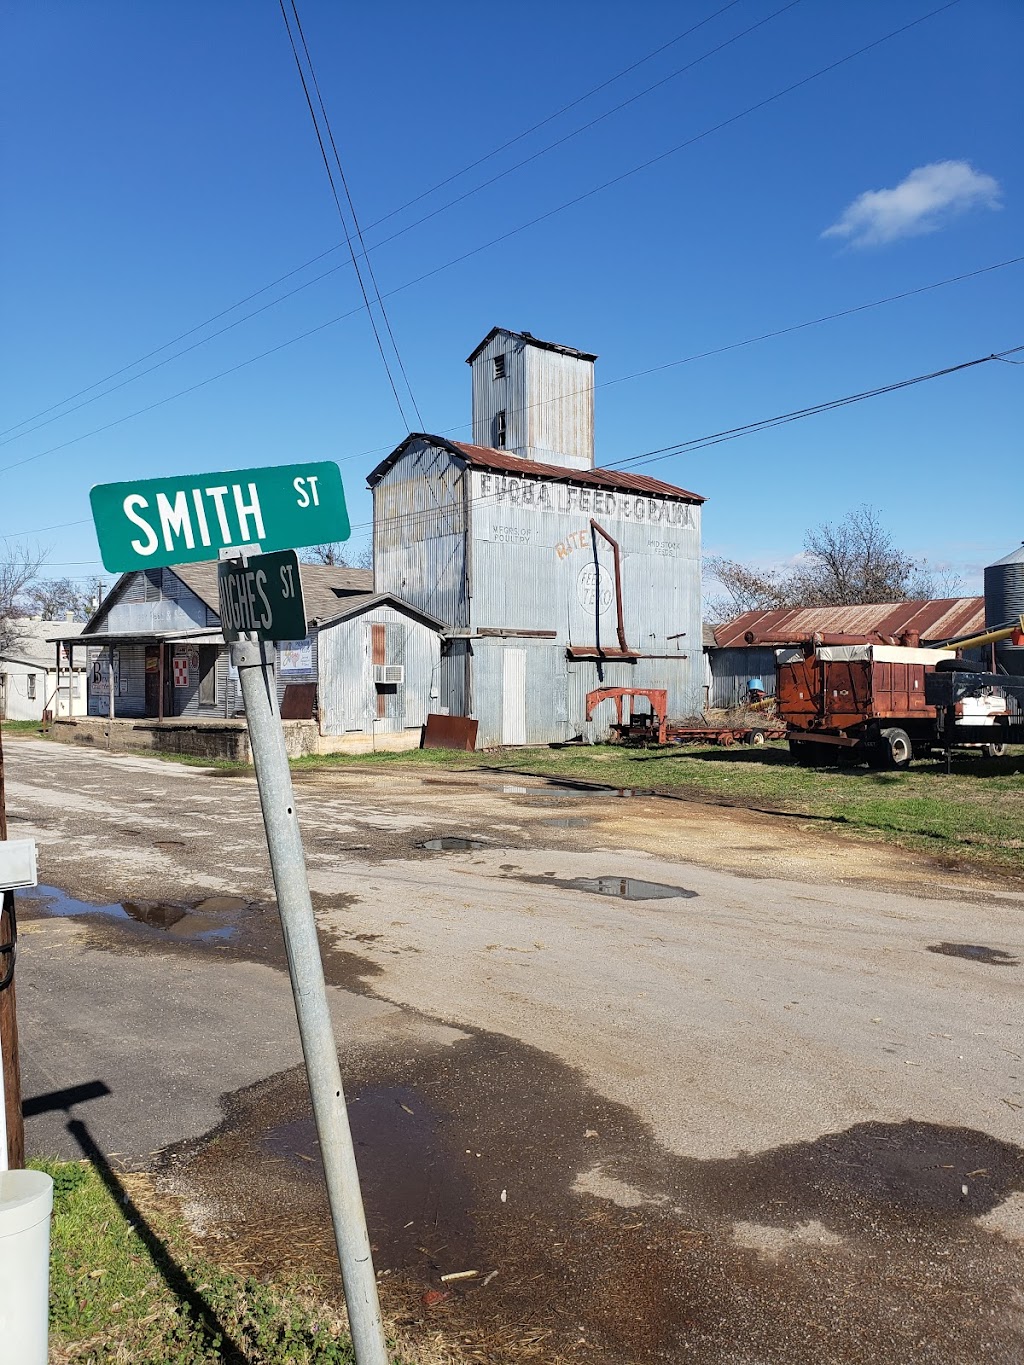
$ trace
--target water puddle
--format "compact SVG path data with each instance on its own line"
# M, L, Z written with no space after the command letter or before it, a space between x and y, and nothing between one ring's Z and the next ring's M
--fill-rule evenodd
M1011 953L982 945L948 943L944 942L928 947L927 951L942 955L961 958L990 965L1015 967L1020 965L1020 959Z
M630 877L607 876L594 878L558 878L552 873L540 876L525 875L515 879L538 885L578 891L632 901L644 901L680 898L688 899L697 897L698 892L675 885L657 883Z
M588 828L592 823L587 817L566 816L564 817L553 817L537 821L541 826L549 828L572 829Z
M470 1212L474 1203L472 1187L463 1167L476 1159L472 1152L456 1154L445 1135L442 1117L427 1104L420 1092L403 1085L355 1088L348 1099L348 1113L360 1171L362 1194L373 1236L375 1265L381 1270L411 1267L438 1272L474 1267L475 1240ZM290 1164L294 1170L319 1183L323 1180L323 1164L312 1117L281 1122L263 1133L261 1143L267 1153Z
M231 941L238 933L237 921L255 913L249 903L240 897L225 895L213 895L193 903L138 901L98 903L76 899L59 887L41 885L19 894L19 899L40 903L45 914L58 917L97 916L123 921L131 921L162 932L173 938L202 942Z
M506 783L500 783L502 794L526 797L529 804L546 804L551 801L572 800L582 800L598 798L628 798L654 795L653 789L625 788L619 789L582 783L570 784L552 782L543 786L529 786Z
M490 847L485 841L466 837L445 836L428 840L419 844L421 848L432 851L471 851Z

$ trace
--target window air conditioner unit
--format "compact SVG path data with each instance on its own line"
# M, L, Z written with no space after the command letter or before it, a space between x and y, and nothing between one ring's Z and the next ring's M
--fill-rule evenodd
M399 685L404 684L404 665L381 665L373 665L373 680L376 685Z

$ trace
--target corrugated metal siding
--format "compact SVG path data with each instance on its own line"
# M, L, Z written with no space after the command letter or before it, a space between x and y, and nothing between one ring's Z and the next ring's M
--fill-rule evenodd
M526 455L530 459L582 468L591 468L594 463L594 367L592 362L540 348L528 348L527 414L528 437Z
M506 412L507 432L504 449L521 457L569 467L588 468L594 464L594 362L530 344L522 337L499 332L475 358L472 365L473 441L480 446L497 447L497 412ZM505 356L505 375L494 379L494 358Z
M469 612L463 480L470 476L449 453L424 441L415 443L373 488L375 591L393 593L456 629L468 625Z
M393 608L383 605L319 631L319 686L321 731L326 735L340 735L354 730L370 734L421 727L431 706L430 689L436 684L440 663L440 640L436 632ZM386 626L387 663L404 664L406 682L392 691L385 691L386 713L382 718L377 715L377 689L373 681L371 631L375 624Z
M98 628L113 633L190 630L217 623L217 616L168 569L151 569L137 572L126 581L105 611L100 613L93 625L93 634Z
M142 718L145 714L145 684L144 649L140 646L121 645L114 647L119 659L119 681L122 689L127 685L127 691L121 691L115 695L115 718ZM98 664L102 678L106 679L108 668L108 653L106 648L93 647L87 650L89 665L87 671L88 715L108 716L109 712L109 692L105 689L101 691L93 689L93 666Z
M766 647L716 649L708 651L711 676L710 706L718 708L728 708L743 704L747 697L747 683L750 678L761 677L767 694L776 695L776 661L774 648Z

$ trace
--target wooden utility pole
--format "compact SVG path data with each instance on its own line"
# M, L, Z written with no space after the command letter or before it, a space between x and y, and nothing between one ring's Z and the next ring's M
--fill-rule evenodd
M0 992L0 1050L2 1057L9 1169L19 1169L24 1166L25 1153L16 1008L16 993L13 972L13 952L0 952L0 983L11 973L10 981ZM13 891L1 892L3 902L0 917L0 945L13 944L16 935ZM7 840L7 831L4 782L3 740L0 733L0 840Z

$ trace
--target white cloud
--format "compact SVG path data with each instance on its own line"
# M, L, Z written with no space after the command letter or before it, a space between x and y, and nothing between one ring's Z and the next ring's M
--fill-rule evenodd
M849 204L837 221L823 232L821 236L845 239L855 246L882 245L900 238L937 231L949 218L975 207L1000 208L1000 184L993 177L975 170L965 161L950 160L932 163L912 170L902 182L890 189L865 191Z

